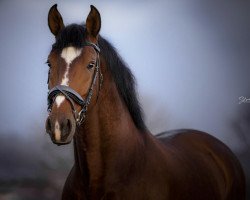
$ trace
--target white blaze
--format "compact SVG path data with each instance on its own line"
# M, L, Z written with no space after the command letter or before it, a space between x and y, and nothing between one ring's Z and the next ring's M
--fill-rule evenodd
M56 141L60 141L61 139L61 133L60 126L58 122L59 121L56 121L55 126L55 139Z
M82 49L78 49L74 47L67 47L62 50L61 57L65 60L66 64L66 69L63 77L61 83L61 85L65 85L68 86L69 84L69 76L68 78L69 73L70 65L74 59L76 59L81 53ZM59 107L65 99L65 96L61 95L58 95L56 98L56 103L57 107Z

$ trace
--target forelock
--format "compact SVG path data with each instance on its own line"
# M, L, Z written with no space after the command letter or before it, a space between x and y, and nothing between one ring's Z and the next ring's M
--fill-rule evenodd
M86 29L84 25L72 24L67 26L63 29L61 31L56 38L56 42L52 45L52 49L57 49L61 50L66 47L72 46L78 48L79 48L83 47L85 43L86 33Z

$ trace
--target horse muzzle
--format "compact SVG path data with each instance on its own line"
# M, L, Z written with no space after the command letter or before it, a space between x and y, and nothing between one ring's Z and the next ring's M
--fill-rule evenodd
M46 121L46 131L50 136L53 143L58 145L62 145L69 144L72 140L75 132L76 126L75 120L74 119L69 117L68 119L67 117L60 115L56 116L49 116Z

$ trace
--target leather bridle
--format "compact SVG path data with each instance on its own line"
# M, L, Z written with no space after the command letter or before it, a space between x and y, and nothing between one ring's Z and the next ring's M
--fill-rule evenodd
M102 84L103 78L102 74L100 70L100 57L99 59L100 48L95 44L90 42L86 42L83 46L90 46L94 48L97 54L97 56L95 66L95 70L90 87L89 88L86 99L83 99L79 93L78 93L73 89L68 86L64 85L58 85L51 89L48 93L47 102L48 100L48 112L50 113L54 102L57 96L60 95L64 95L65 97L69 102L70 103L74 118L75 118L77 126L80 126L84 121L86 117L86 113L92 97L95 83L96 83L98 74L99 74L99 87L97 97L98 99L99 91L100 89ZM77 113L76 106L75 108L75 103L76 103L81 106L81 110Z

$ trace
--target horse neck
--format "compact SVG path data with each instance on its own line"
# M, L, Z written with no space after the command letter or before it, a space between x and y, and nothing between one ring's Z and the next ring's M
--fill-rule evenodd
M98 194L98 190L103 190L103 186L109 187L120 182L124 178L128 178L123 176L127 174L126 170L131 170L136 164L137 166L133 169L139 169L139 165L143 166L142 159L143 161L144 147L144 141L143 134L136 127L132 119L117 90L115 83L113 82L110 74L107 71L104 75L104 83L97 103L88 110L86 120L82 126L78 130L78 132L75 137L75 151L76 165L78 165L81 171L82 175L87 176L90 189L90 193ZM89 172L86 174L86 169ZM122 169L120 171L116 169Z

